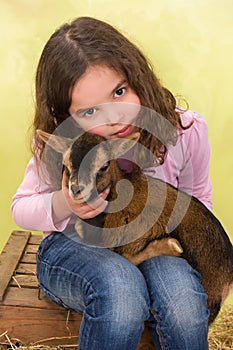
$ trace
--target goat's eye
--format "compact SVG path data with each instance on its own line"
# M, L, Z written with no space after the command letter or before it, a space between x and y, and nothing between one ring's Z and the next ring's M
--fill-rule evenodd
M99 172L104 172L109 168L110 162L109 160L108 162L107 162L100 168Z

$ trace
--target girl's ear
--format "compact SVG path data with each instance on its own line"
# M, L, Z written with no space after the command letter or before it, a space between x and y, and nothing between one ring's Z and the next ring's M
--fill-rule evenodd
M138 132L128 136L125 138L120 138L112 139L108 141L110 145L114 158L118 158L123 155L136 145L140 137L140 133Z
M43 141L49 146L59 153L60 153L64 154L72 144L73 144L74 140L60 136L54 135L55 134L50 134L46 132L39 129L35 131L37 134L41 139Z

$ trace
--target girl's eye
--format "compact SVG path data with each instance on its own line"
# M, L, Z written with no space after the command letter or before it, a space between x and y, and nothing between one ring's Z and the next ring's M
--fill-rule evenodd
M96 113L97 109L93 107L91 108L90 108L84 112L84 116L86 117L90 117L94 115Z
M124 95L124 94L126 90L126 88L122 88L124 87L120 88L117 90L116 90L114 95L115 97L119 97L123 95Z

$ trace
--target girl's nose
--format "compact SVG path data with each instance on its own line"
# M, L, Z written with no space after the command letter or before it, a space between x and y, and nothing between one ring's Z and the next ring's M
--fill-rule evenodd
M123 105L119 106L119 103L113 103L106 109L105 114L105 120L107 124L112 126L113 125L123 123L125 119L125 114L123 109Z

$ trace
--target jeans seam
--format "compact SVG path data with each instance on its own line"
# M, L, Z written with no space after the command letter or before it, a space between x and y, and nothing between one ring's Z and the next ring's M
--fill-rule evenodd
M154 317L157 322L156 330L159 338L159 340L161 347L162 350L166 350L164 343L165 343L164 337L162 332L161 330L160 323L160 319L156 312L151 308L150 307L150 311Z

